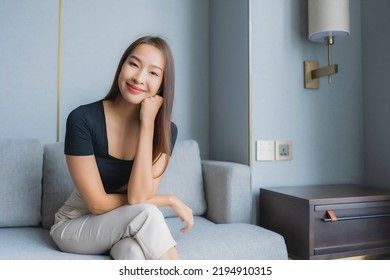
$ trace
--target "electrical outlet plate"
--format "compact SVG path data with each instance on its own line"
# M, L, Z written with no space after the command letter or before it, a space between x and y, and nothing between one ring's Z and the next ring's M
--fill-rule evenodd
M292 160L292 141L276 141L275 146L275 159L278 160Z

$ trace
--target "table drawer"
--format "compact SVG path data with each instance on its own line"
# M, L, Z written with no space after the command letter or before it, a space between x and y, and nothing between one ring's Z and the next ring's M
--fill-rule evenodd
M314 255L330 254L334 253L370 249L390 246L390 201L381 201L379 202L371 202L349 203L338 204L316 205L314 208L314 218L313 222L314 232Z

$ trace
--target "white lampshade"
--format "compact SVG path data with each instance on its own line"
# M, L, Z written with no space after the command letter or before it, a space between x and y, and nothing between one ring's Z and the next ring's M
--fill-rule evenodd
M309 40L317 42L324 43L324 41L327 36L332 36L335 38L341 38L346 37L350 34L349 13L349 0L308 0L309 33Z

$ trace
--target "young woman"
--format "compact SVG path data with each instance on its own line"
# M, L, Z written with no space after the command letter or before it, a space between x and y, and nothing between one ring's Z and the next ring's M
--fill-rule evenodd
M111 89L104 99L75 109L68 115L65 140L65 151L68 168L76 188L69 198L56 214L55 223L51 229L51 235L60 249L67 252L85 254L103 254L109 252L114 259L179 259L175 243L158 207L169 206L187 224L180 230L185 233L193 226L192 210L178 198L172 195L160 195L156 193L168 162L177 137L177 128L171 121L171 115L174 92L174 65L170 48L164 40L158 37L147 36L137 40L130 45L121 58Z

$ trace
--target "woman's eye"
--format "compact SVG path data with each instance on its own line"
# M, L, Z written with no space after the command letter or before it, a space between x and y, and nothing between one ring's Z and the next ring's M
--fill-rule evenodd
M150 72L151 75L154 76L158 77L158 74L155 72Z
M137 64L133 62L129 62L130 66L137 68L138 68L138 65Z

